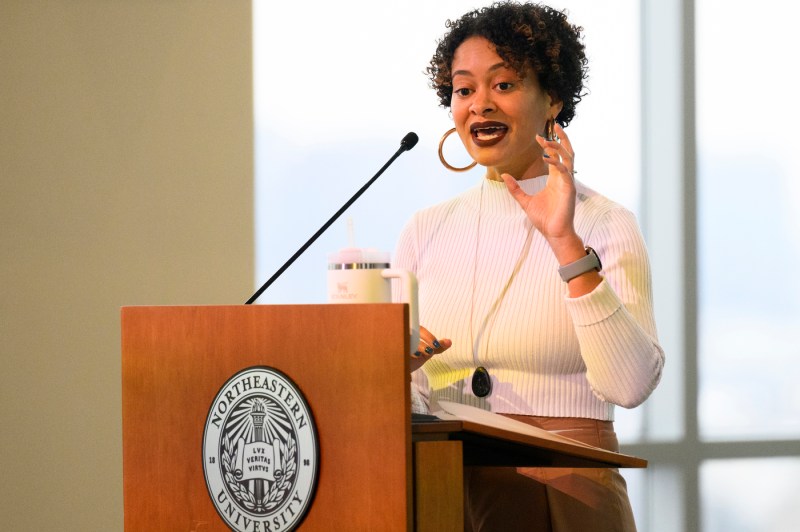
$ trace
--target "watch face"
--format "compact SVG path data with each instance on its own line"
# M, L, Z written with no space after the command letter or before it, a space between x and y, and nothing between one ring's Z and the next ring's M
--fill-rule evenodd
M596 261L596 267L597 271L603 270L602 269L602 264L599 257L596 252L593 248L587 246L586 248L587 254L588 255L592 256Z

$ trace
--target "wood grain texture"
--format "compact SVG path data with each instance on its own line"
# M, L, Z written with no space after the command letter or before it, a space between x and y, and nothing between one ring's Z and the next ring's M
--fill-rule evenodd
M320 444L319 481L314 501L302 525L302 530L410 530L412 526L411 489L412 484L408 360L408 314L406 305L379 304L375 305L329 305L166 307L127 307L122 309L122 387L125 530L134 531L205 529L210 532L229 530L217 514L206 487L201 453L204 426L213 399L224 383L239 370L256 365L271 366L289 376L303 393L315 418Z
M462 441L421 441L414 443L414 472L415 528L416 532L459 532L464 530L464 506Z

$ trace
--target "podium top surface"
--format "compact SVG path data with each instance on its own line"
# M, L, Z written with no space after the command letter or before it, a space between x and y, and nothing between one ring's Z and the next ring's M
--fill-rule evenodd
M630 468L647 468L647 460L577 443L573 444L509 431L464 420L441 420L437 421L412 422L412 441L429 441L458 440L464 443L464 465L532 467L564 467L595 468L609 467Z

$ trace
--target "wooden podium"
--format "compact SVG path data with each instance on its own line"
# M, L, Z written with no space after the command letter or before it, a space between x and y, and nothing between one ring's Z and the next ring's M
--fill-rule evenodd
M286 305L162 307L126 307L122 309L122 389L124 518L125 531L230 531L213 504L204 475L204 431L213 401L227 380L247 367L265 366L277 369L294 382L309 404L318 435L319 455L318 480L313 500L300 526L302 530L362 530L366 531L463 530L462 470L464 463L490 465L541 465L587 467L645 467L645 460L598 450L559 444L464 422L426 423L411 424L408 355L408 306L399 304L367 304L363 305ZM264 531L266 525L253 525L246 530ZM268 530L284 530L276 520Z

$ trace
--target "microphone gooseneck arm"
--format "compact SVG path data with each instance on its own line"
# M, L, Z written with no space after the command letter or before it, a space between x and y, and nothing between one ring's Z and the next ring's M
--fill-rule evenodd
M372 178L364 185L300 248L244 303L251 304L256 301L259 296L290 266L342 215L377 179L402 153L411 149L418 143L418 137L414 132L410 132L402 139L400 148L394 154Z

